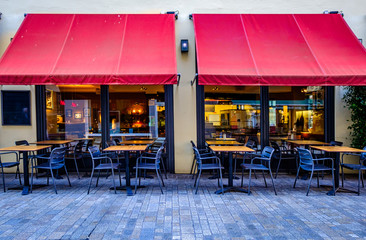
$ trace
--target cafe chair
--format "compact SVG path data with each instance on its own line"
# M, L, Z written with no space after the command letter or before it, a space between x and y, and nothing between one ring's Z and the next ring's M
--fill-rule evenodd
M362 181L362 187L364 187L364 181L362 171L366 171L366 161L365 163L366 157L366 152L359 154L350 153L346 153L342 155L341 163L342 181L342 188L344 185L344 178L345 180L344 172L344 168L349 169L354 171L358 171L358 195L360 195L360 181ZM359 162L358 164L354 164L344 163L343 159L344 155L348 155L359 156ZM364 147L363 150L366 150L366 147Z
M264 171L269 171L269 172L274 190L276 196L277 194L274 183L271 168L271 160L273 156L274 151L275 151L273 147L266 146L262 151L261 156L259 157L255 157L251 159L250 164L245 163L241 164L241 166L244 170L249 169L249 180L248 191L248 195L250 195L251 191L250 192L251 180L251 174L252 170L261 170L264 178L265 186L267 187L266 177L265 179ZM242 183L243 181L244 171L242 171Z
M31 162L32 162L31 183L30 192L32 192L33 182L33 177L34 169L42 169L49 170L51 175L54 187L55 193L57 194L56 184L55 181L55 177L53 173L53 170L58 170L62 168L64 168L68 181L70 187L71 187L71 183L69 177L66 167L65 162L65 156L67 149L66 147L57 147L59 148L54 148L51 152L50 157L49 157L47 162L36 165L35 162L35 158L33 158ZM49 183L49 175L47 175L47 186Z
M167 171L165 165L164 160L167 156L166 151L166 145L167 143L165 139L162 141L155 141L147 147L144 153L141 154L143 155L153 157L155 157L157 153L161 146L163 146L163 150L161 154L161 163L164 173L166 180L167 178Z
M335 195L334 174L334 159L332 158L318 158L314 159L310 151L306 149L300 148L296 148L299 158L299 164L293 187L294 188L295 188L300 169L300 168L311 173L310 177L307 191L306 195L307 197L310 189L312 179L314 172L325 171L331 171L332 173L332 177L333 191ZM331 168L326 165L325 166L325 161L330 161L331 163ZM317 173L317 185L319 188L319 176ZM320 162L324 162L322 164L318 163Z
M18 153L13 151L8 151L10 152L1 152L0 155L1 155L14 154L15 154L15 161L11 162L2 162L1 157L1 156L0 157L0 166L2 171L2 175L3 183L4 192L6 192L5 179L4 172L4 168L18 167L17 168L16 173L16 177L18 174L20 186L22 184L21 181L20 173L19 168L20 161L19 160Z
M211 154L208 154L202 155L197 148L198 147L193 147L193 149L195 156L197 168L196 179L195 177L194 187L196 187L195 192L197 195L199 183L202 171L203 170L219 170L218 186L220 187L221 185L222 192L224 194L223 186L222 173L222 168L220 158L217 157L213 151ZM204 163L208 160L211 163ZM221 184L220 183L221 180Z
M84 166L84 169L86 169L85 162L84 164L83 151L83 147L84 143L81 141L80 140L77 144L67 151L65 158L66 159L74 160L74 162L78 177L79 180L80 178L80 176L77 162L81 160Z
M271 145L274 149L275 151L273 155L273 158L279 161L278 162L276 169L276 173L274 178L276 179L277 177L280 166L282 160L291 160L296 162L296 170L298 165L297 160L297 154L294 153L293 150L281 149L281 148L276 141L271 141Z
M194 155L193 158L192 164L190 172L191 176L192 174L192 179L194 179L195 174L197 167L196 159L196 155ZM201 149L198 149L198 150L201 155L202 156L206 155L210 155L211 154L212 156L212 152L211 149L207 146L205 144L205 147ZM196 147L195 143L191 140L190 143L191 141L192 148Z
M160 167L160 163L162 156L162 155L164 148L164 143L158 150L156 154L154 155L149 155L143 154L139 157L137 158L135 167L134 168L136 171L136 175L135 194L136 194L138 184L140 187L141 179L141 173L139 174L140 170L155 170L158 180L160 189L162 194L163 194L162 186L164 187L166 187L165 186L161 172ZM163 183L161 187L160 180ZM137 184L137 180L139 181Z
M114 163L109 154L105 154L101 153L98 146L92 146L88 148L92 161L92 171L91 173L89 185L87 194L88 193L89 194L92 182L93 176L95 170L98 170L98 175L96 183L96 188L98 185L101 170L111 170L112 176L112 180L115 194L117 193L116 188L114 176L114 170L118 170L119 174L120 187L122 184L120 170L120 164L118 158L116 163Z
M241 163L245 163L248 159L250 162L250 159L254 157L259 156L258 154L251 152L244 152L246 153L241 153L235 154L234 165L234 176L235 178L237 162L237 158L241 157L243 158L243 162ZM248 139L248 140L245 145L245 146L249 148L254 149L255 143L255 141L250 139ZM255 178L257 179L256 173L254 171ZM243 186L243 182L242 181L241 186ZM242 170L243 172L243 169Z

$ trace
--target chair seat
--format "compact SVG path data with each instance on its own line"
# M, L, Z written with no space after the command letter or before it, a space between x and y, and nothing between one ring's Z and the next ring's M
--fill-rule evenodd
M243 163L245 164L241 164L241 168L242 167L246 169L261 170L270 170L267 167L262 164L249 164Z
M2 162L4 163L0 163L0 167L7 168L16 166L20 164L19 162Z
M158 164L157 167L155 163L139 163L138 166L139 169L150 169L154 170L156 169L160 169L160 167ZM133 168L136 169L136 167Z
M314 171L325 171L332 170L332 168L326 166L321 164L315 164L314 167ZM301 165L301 168L306 171L312 171L312 166L310 165Z
M340 165L348 169L355 170L366 170L366 166L362 165L364 166L360 166L360 164L342 164Z
M33 166L33 168L46 169L59 169L63 167L64 167L64 163L56 163L51 165L51 168L50 165L47 161L46 163L38 164L40 165Z
M211 164L202 164L199 166L198 167L199 171L201 168L202 170L217 169L225 169L218 164L214 163Z
M96 170L101 170L114 168L112 169L118 169L120 164L118 163L102 163L95 167Z

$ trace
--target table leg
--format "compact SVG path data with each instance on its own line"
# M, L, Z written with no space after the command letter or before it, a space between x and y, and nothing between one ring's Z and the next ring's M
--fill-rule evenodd
M234 187L233 184L233 154L232 152L228 152L229 156L229 166L228 185L224 187L223 193L222 190L220 189L215 192L217 194L224 193L230 191L234 191L243 192L247 193L247 190L244 189L239 187Z
M23 188L22 195L28 195L29 193L29 178L28 161L28 153L29 152L26 151L22 152L23 156L23 165L24 179L24 183Z
M126 187L127 195L129 196L133 196L132 190L131 187L130 178L129 161L129 151L125 151L125 162L126 180L125 178L126 182Z
M334 162L334 168L335 166L334 173L334 178L335 192L333 192L333 189L328 192L327 195L331 195L331 196L335 195L335 193L339 188L339 178L340 170L339 172L340 162L340 153L338 152L335 157Z

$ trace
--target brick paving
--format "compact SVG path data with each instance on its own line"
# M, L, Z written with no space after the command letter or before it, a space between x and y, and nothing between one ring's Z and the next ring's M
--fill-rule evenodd
M93 186L89 195L87 193L88 178L77 179L76 175L72 175L72 188L68 187L67 179L57 180L58 194L55 194L51 185L46 187L34 190L32 194L23 197L18 190L10 190L5 193L0 192L0 239L208 239L350 239L366 238L366 189L362 189L361 196L351 193L338 193L335 197L327 196L325 188L316 188L316 181L313 181L313 186L308 197L305 196L307 181L299 180L296 190L292 188L294 175L280 175L275 181L278 193L276 197L270 185L265 189L262 177L253 180L252 195L240 193L228 193L224 195L217 195L213 193L217 188L217 180L208 180L204 174L197 196L193 190L193 182L188 175L171 175L170 174L162 196L156 178L141 181L147 187L139 189L137 195L130 197L126 196L125 191L118 191L117 195L110 190L111 180L102 178L98 187ZM12 174L6 176L7 187L18 185ZM350 188L358 186L356 179L347 179L346 186ZM46 178L38 178L35 183L42 184L46 182ZM320 183L330 184L329 176ZM234 184L239 185L241 180L235 180ZM248 183L245 177L244 185Z

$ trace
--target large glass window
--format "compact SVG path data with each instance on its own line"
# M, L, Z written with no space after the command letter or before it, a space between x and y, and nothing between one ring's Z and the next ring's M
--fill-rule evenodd
M89 136L98 135L100 136L101 132L100 117L100 111L101 107L100 102L100 85L54 85L50 86L46 86L46 105L48 139L71 139L84 138Z
M110 98L110 132L112 137L146 138L165 137L165 113L164 86L160 85L136 86L138 85L128 86L113 85L109 86Z
M283 86L269 87L270 97L269 121L270 131L270 137L280 136L279 137L289 136L290 138L305 139L324 140L324 88L317 86L299 87Z
M209 86L205 86L205 135L206 139L217 138L234 138L238 141L245 142L246 139L251 138L255 138L258 142L260 131L260 88L251 86Z

